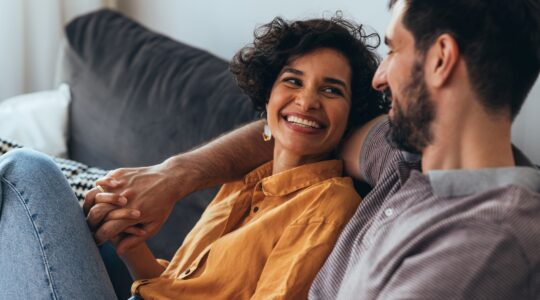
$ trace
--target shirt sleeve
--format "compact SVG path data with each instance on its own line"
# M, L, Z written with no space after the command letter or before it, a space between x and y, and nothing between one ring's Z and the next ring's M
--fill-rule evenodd
M369 132L363 144L359 160L360 160L360 168L361 176L367 183L373 187L377 184L379 180L388 169L397 164L399 160L404 160L404 157L401 151L391 146L386 137L390 128L388 119L386 117L385 119L376 124Z
M309 288L317 273L331 251L339 234L339 228L333 224L319 222L314 223L300 224L290 225L283 234L270 255L263 269L254 294L251 299L306 299L307 297Z
M378 297L382 299L533 299L530 287L533 274L523 252L517 241L510 235L497 230L481 229L473 229L463 226L445 234L437 240L425 245L426 249L420 250L416 253L405 258L396 270Z

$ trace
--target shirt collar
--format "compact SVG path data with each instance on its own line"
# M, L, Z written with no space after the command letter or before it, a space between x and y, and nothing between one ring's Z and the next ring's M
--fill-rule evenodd
M244 179L247 184L261 181L262 192L267 196L284 196L299 190L330 178L342 176L343 164L341 160L328 160L314 163L312 163L300 166L272 175L272 162L267 163L249 173Z
M506 187L512 185L519 186L536 192L540 192L540 171L533 167L508 167L506 168L493 168L473 170L439 170L429 171L427 174L435 195L441 197L463 197L474 194L485 192L489 190Z

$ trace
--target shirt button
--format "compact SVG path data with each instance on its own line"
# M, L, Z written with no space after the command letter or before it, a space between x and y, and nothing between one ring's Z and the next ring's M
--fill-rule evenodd
M253 210L254 214L255 213L259 210L259 207L254 207Z
M393 209L389 208L384 211L384 212L387 217L391 217L394 213Z

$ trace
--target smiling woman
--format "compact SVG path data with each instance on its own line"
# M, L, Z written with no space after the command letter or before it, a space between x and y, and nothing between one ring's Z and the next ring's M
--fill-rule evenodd
M355 211L360 201L351 179L342 175L342 163L334 154L346 131L356 124L369 120L385 111L382 97L370 88L371 79L378 65L378 59L366 39L379 37L366 35L362 28L337 16L329 20L319 19L291 22L278 18L258 29L254 43L238 52L230 66L239 85L249 96L258 109L265 112L274 143L273 161L263 165L249 173L241 180L224 185L186 239L171 262L163 263L163 272L156 277L138 276L131 291L144 298L161 298L278 299L305 299L312 280L330 252L340 232ZM134 254L146 252L142 247L126 256L128 265L135 266L140 263L141 257Z
M338 51L327 48L321 48L289 61L277 78L271 92L267 106L267 112L268 124L275 138L273 175L287 169L311 162L315 162L328 158L329 154L336 148L345 131L351 104L351 90L350 85L351 69L346 58Z
M278 75L282 72L285 65L297 57L322 48L334 49L345 58L350 68L350 88L351 108L349 114L355 118L348 118L347 129L363 123L388 110L388 104L381 98L379 93L371 88L371 80L379 63L379 58L374 52L381 42L377 33L367 33L362 25L357 25L343 18L338 14L330 20L314 19L289 23L278 17L271 22L256 29L254 42L241 50L235 55L231 64L231 71L236 75L238 84L251 99L258 111L265 111L271 90Z
M367 34L362 27L343 19L339 14L330 20L315 19L288 23L279 17L256 30L254 43L240 50L235 56L231 65L231 71L236 75L239 86L249 95L256 108L266 114L268 124L275 138L274 159L274 173L295 166L324 159L335 158L335 151L341 139L352 128L369 120L386 111L388 107L379 94L371 88L371 79L378 65L378 57L373 53L379 42L379 36L375 34Z

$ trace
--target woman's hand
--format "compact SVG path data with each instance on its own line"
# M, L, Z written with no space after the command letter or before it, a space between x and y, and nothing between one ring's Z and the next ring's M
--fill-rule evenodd
M137 221L140 216L140 210L129 208L124 208L128 200L124 197L113 193L101 192L100 188L95 188L87 192L86 199L93 199L93 205L89 206L89 202L85 201L83 208L84 213L87 218L87 223L96 240L97 245L106 241L104 240L99 240L95 237L95 233L102 223L112 220L116 220ZM124 230L123 234L129 234L139 236L146 234L144 230L136 226L131 226ZM115 247L121 236L110 238Z

